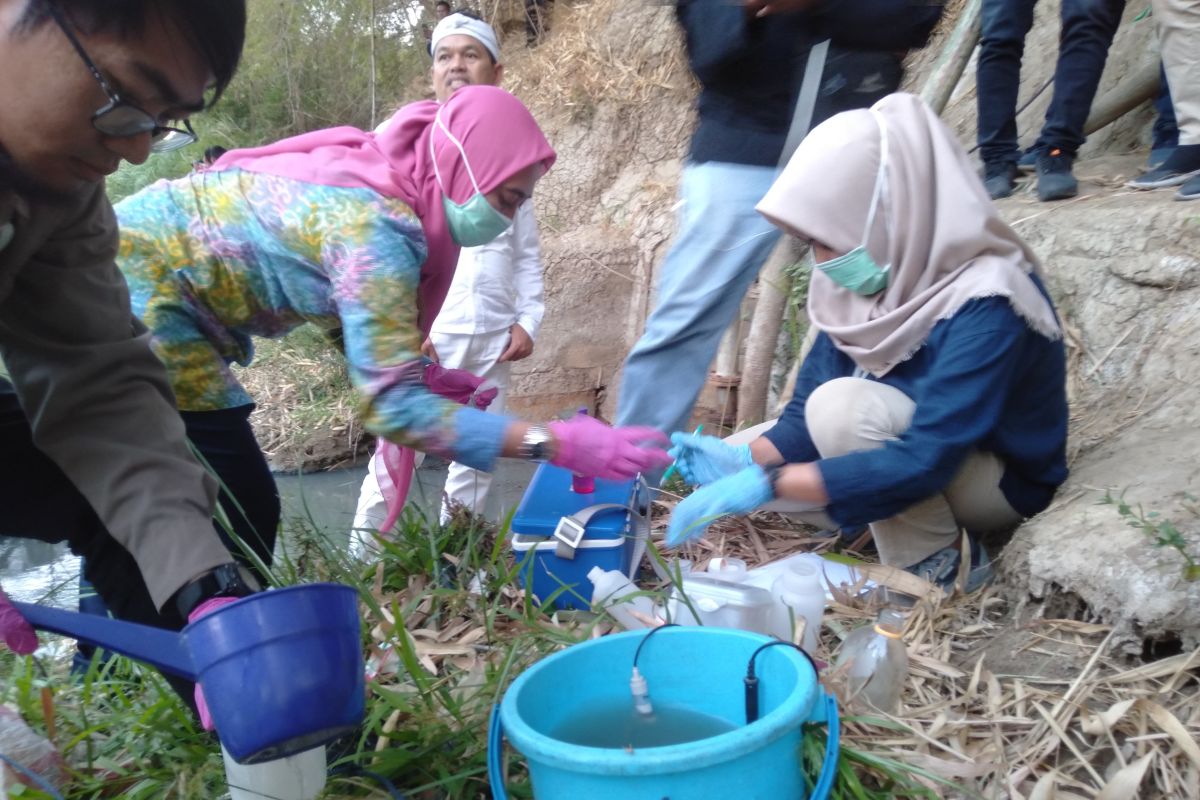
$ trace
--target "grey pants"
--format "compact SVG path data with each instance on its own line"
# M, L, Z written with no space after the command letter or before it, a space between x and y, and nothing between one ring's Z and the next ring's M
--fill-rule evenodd
M1005 464L993 453L975 451L969 456L946 488L940 493L919 502L888 519L873 522L870 526L882 563L900 567L913 565L939 550L955 544L960 526L975 531L999 530L1019 524L1023 517L1011 507L999 487ZM884 447L885 442L897 439L910 426L916 404L901 391L881 383L858 378L839 378L821 385L809 397L805 409L810 434L822 458ZM791 501L774 501L763 508L778 511L824 529L837 527L822 508ZM777 422L772 420L736 433L725 440L733 444L747 443L757 438Z

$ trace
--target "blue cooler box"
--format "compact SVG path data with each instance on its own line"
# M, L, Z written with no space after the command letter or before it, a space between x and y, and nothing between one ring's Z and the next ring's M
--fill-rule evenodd
M544 462L537 469L512 520L511 546L518 563L520 583L543 603L550 599L558 609L588 609L593 585L586 575L594 567L629 574L635 545L635 532L631 510L636 508L637 483L633 480L621 481L595 480L595 492L580 495L572 490L572 473L562 468ZM601 504L615 504L622 508L598 510L582 525L572 524L574 515Z

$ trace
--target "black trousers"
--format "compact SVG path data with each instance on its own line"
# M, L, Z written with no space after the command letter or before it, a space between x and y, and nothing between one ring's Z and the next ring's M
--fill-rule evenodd
M160 611L154 606L140 570L130 553L111 535L87 501L61 469L34 445L30 426L9 383L0 379L0 528L0 535L65 543L84 560L84 575L104 604L118 619L175 630L181 629L186 622L172 606ZM281 513L278 494L270 471L248 421L252 405L237 408L206 412L181 412L189 438L223 484L219 498L237 535L266 563L270 564ZM222 527L213 523L225 543L240 561L253 568ZM185 681L176 687L190 700Z

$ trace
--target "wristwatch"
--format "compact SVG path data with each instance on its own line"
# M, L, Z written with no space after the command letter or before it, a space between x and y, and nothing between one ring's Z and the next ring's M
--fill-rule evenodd
M772 497L779 498L778 489L778 481L786 464L780 464L767 468L765 471L771 491Z
M182 587L174 597L175 606L184 620L203 601L217 597L245 597L262 590L256 579L247 571L233 562L218 566Z
M518 449L518 457L525 460L538 462L547 461L550 455L550 446L554 440L549 428L544 425L530 425L526 430Z

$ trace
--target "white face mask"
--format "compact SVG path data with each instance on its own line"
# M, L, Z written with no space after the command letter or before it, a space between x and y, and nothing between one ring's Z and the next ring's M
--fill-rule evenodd
M441 120L439 107L434 123L458 149L475 192L469 200L461 204L455 203L448 195L439 173L433 142L433 135L430 136L430 152L438 185L442 193L442 202L451 236L455 243L463 247L475 247L493 241L511 226L512 221L493 207L482 192L474 176L462 144L449 130Z

